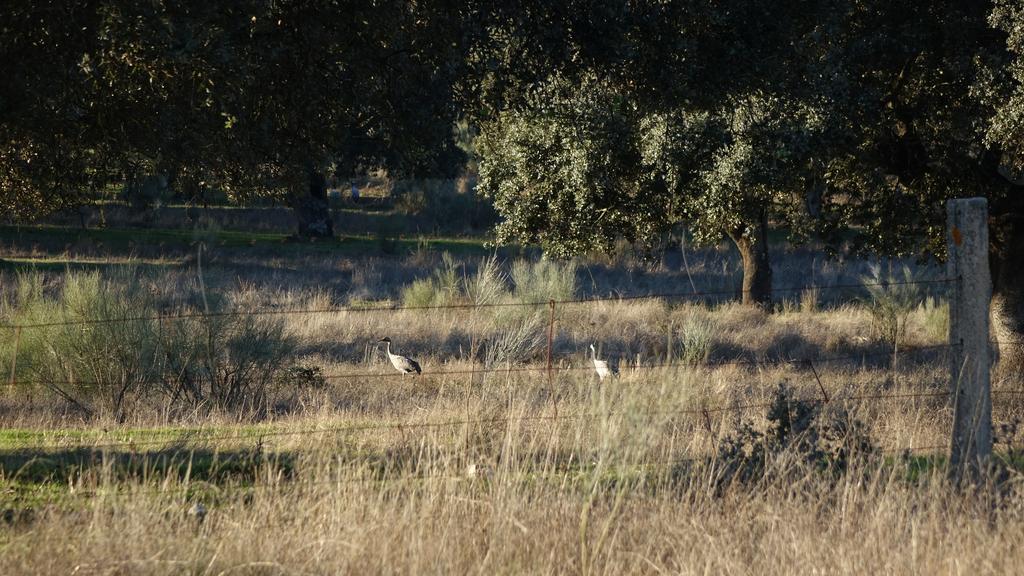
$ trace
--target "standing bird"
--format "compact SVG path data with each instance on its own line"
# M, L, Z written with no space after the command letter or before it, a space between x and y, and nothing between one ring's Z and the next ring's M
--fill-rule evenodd
M605 360L598 359L596 355L596 350L593 343L589 346L592 351L592 358L595 369L599 377L599 379L603 381L606 377L617 374L617 370Z
M413 359L400 355L392 353L390 349L391 344L391 340L388 336L379 340L378 342L387 342L387 354L393 366L398 370L404 374L415 372L419 375L421 372L420 365Z

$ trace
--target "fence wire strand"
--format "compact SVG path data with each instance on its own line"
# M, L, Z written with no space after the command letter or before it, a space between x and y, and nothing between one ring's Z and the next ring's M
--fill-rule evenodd
M540 307L552 305L569 305L595 303L660 299L678 301L699 301L722 297L734 297L743 290L732 289L716 291L649 293L640 295L615 295L568 299L520 302L471 303L417 306L358 306L305 309L273 309L183 313L162 315L72 320L25 324L8 323L0 324L0 328L13 330L82 325L89 325L130 322L178 320L242 316L263 316L418 311L449 310L516 307ZM910 285L949 285L953 279L936 279L893 282L854 283L826 285L809 285L770 289L772 294L801 292L806 290L831 291L853 290L871 287L884 287Z
M626 416L678 418L691 416L706 419L709 434L716 436L710 425L710 414L739 413L770 409L776 402L736 403L722 405L630 412L621 411L543 414L526 414L414 422L377 422L337 426L258 430L240 434L206 434L218 429L196 429L162 430L162 434L176 434L173 438L127 440L112 442L88 442L79 436L75 442L30 443L12 450L109 450L125 448L134 451L144 447L166 447L176 454L193 452L202 446L256 441L261 448L266 439L293 436L332 435L337 436L375 430L420 430L495 425L509 426L529 422L594 421ZM669 292L637 295L615 295L543 301L450 304L422 306L357 306L304 309L265 309L212 312L189 312L151 316L87 319L22 324L12 323L0 324L0 329L10 329L19 334L26 329L152 321L182 320L242 316L265 316L367 313L382 313L522 307L569 306L573 305L644 300L703 301L735 296L741 291L732 289L716 291ZM952 394L948 391L900 392L846 395L833 390L831 396L820 381L815 364L863 361L868 358L894 356L892 350L810 358L740 358L696 363L670 362L625 366L623 370L645 371L676 368L713 368L734 365L768 366L785 365L811 368L818 382L823 397L789 399L793 403L824 404L869 403L914 399L945 398ZM909 285L947 285L955 279L797 286L771 289L771 294L790 293L812 290L823 292ZM436 377L552 371L550 366L513 366L484 368L475 366L470 369L425 371L423 376ZM367 372L330 374L322 376L326 380L394 378L405 375L396 373ZM15 381L12 374L11 386L100 386L104 384L67 381L35 380ZM948 444L883 449L882 453L906 454L917 452L948 449ZM394 481L419 480L467 480L466 476L439 475L415 476L402 475L389 479ZM952 348L948 343L899 351L899 357ZM1024 395L1024 390L992 390L992 396L1014 397ZM593 371L592 365L558 367L554 372ZM132 386L179 384L172 380L134 382ZM354 480L373 482L388 482L388 476ZM672 459L672 466L692 459ZM339 483L342 479L322 481L326 485ZM322 482L305 482L290 486L314 485ZM110 493L100 488L94 495ZM187 443L194 444L189 449L180 448ZM694 422L695 429L700 429L700 422ZM86 495L88 489L75 491Z

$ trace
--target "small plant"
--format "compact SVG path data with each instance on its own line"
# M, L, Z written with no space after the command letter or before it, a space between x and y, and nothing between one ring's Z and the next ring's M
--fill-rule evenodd
M819 310L820 300L820 289L816 287L803 290L800 295L800 308L801 312L808 314L817 312Z
M475 274L465 279L465 294L472 303L479 306L496 303L508 294L508 284L507 275L503 272L496 256L492 256L482 259Z
M313 390L321 390L326 388L328 384L321 367L317 365L300 363L291 366L283 371L278 382L278 387L284 390L292 391Z
M895 350L902 342L905 336L909 316L924 300L925 294L920 284L916 283L917 278L909 266L904 265L901 269L901 274L883 273L881 265L871 264L868 275L862 277L869 295L868 309L872 319L872 330L876 338L886 343Z
M403 289L401 298L404 306L417 307L450 305L460 301L462 293L462 281L461 266L446 251L442 256L441 267L437 268L431 277L415 281Z
M490 369L510 363L519 363L526 360L544 344L545 336L544 330L545 322L542 316L536 312L530 315L524 315L503 321L501 327L496 329L494 336L483 344L485 366Z
M514 285L514 295L520 302L544 302L550 300L568 300L574 298L577 289L576 278L577 266L571 263L561 263L548 260L531 261L527 260L518 260L513 263L511 271L511 278Z
M401 294L401 300L404 307L426 307L434 305L437 293L433 278L424 278L415 281L403 288Z
M677 332L678 341L681 348L679 359L688 365L696 365L706 362L710 356L713 345L713 339L716 329L714 322L708 317L695 313L690 313L683 321Z

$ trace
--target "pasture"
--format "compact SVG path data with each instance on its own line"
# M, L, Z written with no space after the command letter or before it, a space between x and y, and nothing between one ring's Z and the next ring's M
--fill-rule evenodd
M0 329L0 359L11 379L0 401L0 573L102 574L529 573L832 573L1008 573L1019 567L1024 530L1017 424L1024 413L1019 372L997 369L992 383L999 471L992 487L957 492L945 481L951 417L945 291L940 272L922 264L828 260L812 248L774 247L776 304L770 312L734 304L740 265L726 248L673 253L652 264L631 257L586 259L569 265L538 260L527 251L491 253L472 239L457 240L472 250L448 250L454 241L414 242L404 250L353 249L344 242L294 249L271 238L208 241L202 254L185 237L146 238L68 243L64 229L6 232L0 320L21 330ZM423 375L403 375L392 368L377 341L385 336L422 366ZM591 344L620 374L600 381L592 368Z

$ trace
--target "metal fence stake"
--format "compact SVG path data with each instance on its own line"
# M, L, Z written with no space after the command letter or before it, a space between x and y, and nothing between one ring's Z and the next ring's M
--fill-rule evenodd
M828 394L824 387L819 375L814 365L812 360L808 359L807 363L813 374L816 380L820 390L822 394L824 403L828 403L830 399Z

